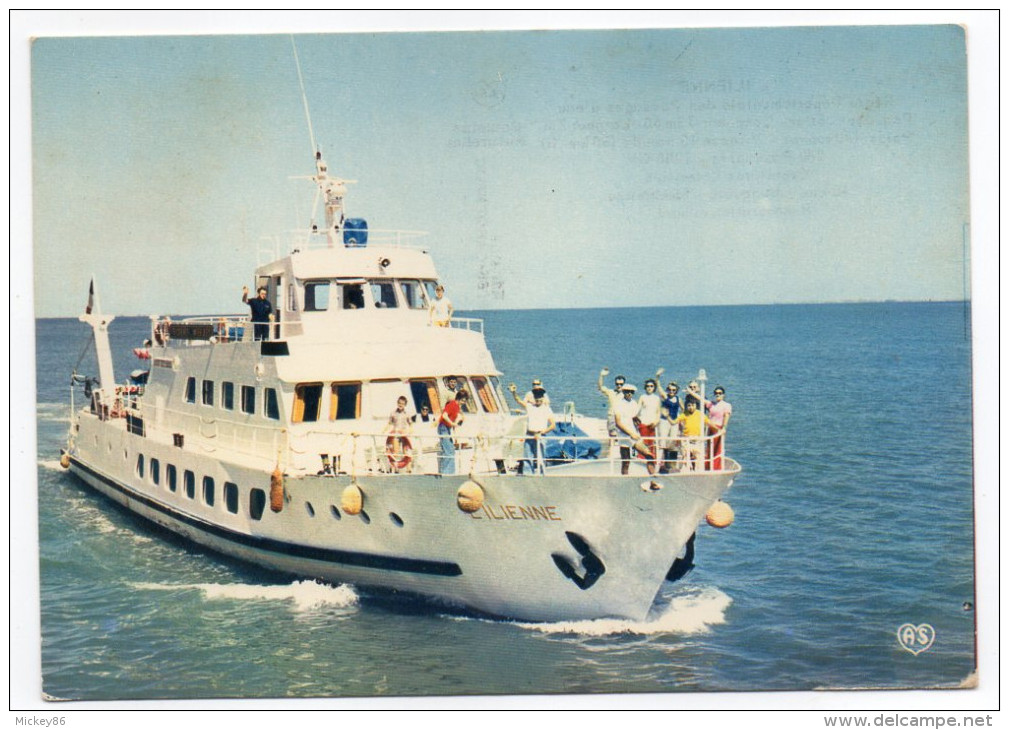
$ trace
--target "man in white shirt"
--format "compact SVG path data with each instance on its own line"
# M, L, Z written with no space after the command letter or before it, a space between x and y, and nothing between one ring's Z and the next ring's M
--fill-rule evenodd
M543 395L542 399L544 404L549 407L550 405L550 398L546 391L543 387L540 379L534 379L532 382L532 388L523 397L523 401L528 404L533 404L535 400L534 392L537 388L543 390Z
M553 430L555 426L554 416L549 406L544 401L545 391L541 388L534 388L531 392L533 399L533 403L527 403L518 397L516 387L512 384L509 389L515 401L526 410L527 418L526 430L527 434L524 444L523 460L519 462L518 474L524 474L524 464L529 463L530 472L542 474L544 467L543 448L542 439L543 435Z

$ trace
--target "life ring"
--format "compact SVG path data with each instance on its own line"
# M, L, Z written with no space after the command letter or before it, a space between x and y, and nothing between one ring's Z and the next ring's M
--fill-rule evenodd
M406 468L412 461L409 451L412 447L410 440L404 436L400 436L390 435L386 441L386 456L391 466L398 471Z

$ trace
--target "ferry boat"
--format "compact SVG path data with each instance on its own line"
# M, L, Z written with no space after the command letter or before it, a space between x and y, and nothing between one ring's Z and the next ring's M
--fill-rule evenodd
M313 179L326 219L300 235L290 253L255 269L250 296L263 288L273 315L254 323L250 313L184 318L151 317L150 339L134 352L148 365L117 385L107 331L113 317L102 313L93 280L83 321L93 328L98 373L91 378L74 373L71 395L72 424L61 461L72 473L117 504L204 547L280 573L429 598L448 609L529 621L617 618L645 620L665 580L681 578L692 565L693 538L700 523L727 524L722 496L741 470L729 456L659 470L640 457L625 460L604 419L584 417L567 403L550 434L528 435L526 416L507 395L478 319L453 317L447 327L431 321L438 275L428 249L412 233L370 230L365 219L344 217L345 180L331 176L317 151ZM467 391L462 422L449 437L436 431L436 420L460 389ZM426 409L433 419L416 418L393 434L387 425L402 396L411 418ZM524 455L533 455L525 470L517 468ZM83 385L84 404L73 404Z

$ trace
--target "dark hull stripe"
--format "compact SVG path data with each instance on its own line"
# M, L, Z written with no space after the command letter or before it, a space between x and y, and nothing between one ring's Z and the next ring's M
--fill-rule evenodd
M100 473L71 456L72 464L131 499L199 530L230 542L264 551L295 557L372 569L445 576L458 576L462 574L460 566L453 562L426 560L323 548L289 543L283 541L240 533L177 511L168 506L151 499Z

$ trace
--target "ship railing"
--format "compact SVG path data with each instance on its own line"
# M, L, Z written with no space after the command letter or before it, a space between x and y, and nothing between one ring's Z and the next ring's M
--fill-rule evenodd
M457 329L463 329L469 331L474 331L482 334L484 330L483 327L483 320L478 318L457 317L453 317L450 321L450 327Z
M189 316L173 320L169 317L151 317L151 329L150 342L160 346L187 346L252 341L257 338L257 324L262 330L258 339L280 341L303 334L303 326L301 322L281 322L255 323L251 321L248 315L224 314L226 315L211 315Z
M684 472L716 472L734 468L735 463L725 455L724 432L695 438L680 436L628 440L560 435L490 437L482 434L442 436L431 430L407 433L335 433L319 430L311 430L292 437L290 462L310 473L362 475L371 474L488 474L511 475L541 474L545 476L674 474Z
M429 235L424 231L393 229L381 229L369 228L364 232L366 240L362 243L354 241L353 231L347 230L341 232L342 240L337 246L341 248L369 248L373 246L381 246L385 248L407 249L427 252L430 248L419 240ZM296 242L292 247L293 251L315 250L331 248L328 236L324 230L312 229L298 229L291 232Z

